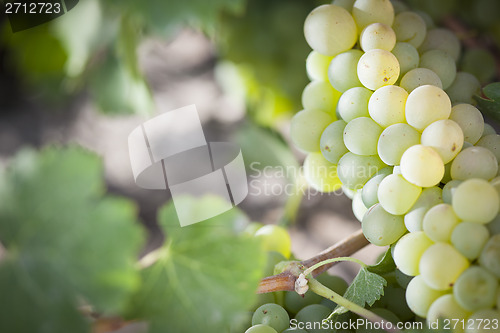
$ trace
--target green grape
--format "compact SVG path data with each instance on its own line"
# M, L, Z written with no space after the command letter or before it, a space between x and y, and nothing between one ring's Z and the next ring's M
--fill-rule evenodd
M467 269L457 280L453 288L453 294L458 304L465 309L469 311L475 311L493 307L496 302L496 293L498 286L498 281L495 276L483 268L476 266L472 266Z
M467 310L463 309L457 302L452 294L441 296L441 297L434 301L430 307L427 314L427 319L428 323L432 323L436 322L441 319L458 320L458 324L456 326L452 326L453 330L453 333L463 333L463 328L460 322L461 320L465 320L470 314Z
M398 0L390 0L393 6L395 14L398 14L402 12L407 11L409 10L407 5L403 2Z
M328 307L318 304L313 304L305 307L299 311L295 317L296 321L305 324L305 329L310 333L321 333L325 331L321 327L322 320L327 318L330 315L331 311ZM311 326L311 328L308 327Z
M420 67L429 69L436 73L439 77L441 81L444 90L445 89L451 86L451 85L455 79L457 70L455 62L453 58L442 50L429 50L421 55L420 60Z
M500 278L500 234L496 234L491 237L484 247L479 258L479 262L481 266L488 270L492 273L498 278Z
M462 222L456 226L452 233L451 238L451 242L456 249L467 258L471 260L478 258L484 246L487 242L489 238L489 232L487 228L483 225L477 223L467 222Z
M245 333L278 333L275 329L267 325L259 324L257 325L255 325L246 330Z
M440 291L432 288L428 286L420 275L413 278L409 283L406 289L406 300L409 307L415 314L423 318L426 318L429 309L432 303L439 298L447 293L446 291Z
M416 13L407 11L397 14L394 20L393 28L396 34L398 42L404 42L408 43L417 48L421 45L425 38L427 31L426 24L422 17Z
M452 198L452 205L458 217L465 221L485 224L491 221L498 214L499 208L499 195L493 186L483 179L468 179L460 184L456 189Z
M332 4L343 8L350 12L352 11L353 5L355 1L356 0L334 0L332 3Z
M392 323L394 328L399 321L400 323L400 318L396 314L391 311L387 309L381 308L371 308L370 311ZM385 333L386 331L381 328L375 329L375 327L372 323L368 321L363 321L367 324L364 326L358 326L355 333ZM391 326L385 323L386 327Z
M396 286L389 285L384 288L384 294L379 301L378 301L372 306L375 308L382 308L386 309L390 311L399 318L397 322L401 321L405 321L415 316L414 315L411 310L408 306L405 300L405 290L400 287Z
M419 52L422 54L430 50L438 49L443 51L449 55L457 62L460 56L460 48L461 50L460 42L456 35L451 31L447 29L440 28L436 28L428 31L425 39L422 44L419 48Z
M365 207L370 207L379 202L378 193L378 189L380 184L385 177L392 173L391 168L384 168L376 174L364 185L362 190L361 197Z
M452 180L451 175L451 167L452 161L446 164L445 165L445 170L442 180L441 178L441 183L444 184L445 184ZM465 145L465 142L464 143Z
M359 40L362 50L366 52L373 49L381 49L391 51L394 47L396 43L396 35L393 29L389 26L385 24L381 23L372 23L364 28L360 35L360 40Z
M472 144L476 144L481 137L484 130L484 121L483 117L481 113L477 108L472 105L468 104L458 104L452 107L451 113L449 118L459 124L464 134L464 140Z
M497 175L498 169L498 162L494 154L486 148L473 146L462 150L454 159L451 166L451 175L452 179L464 180L474 178L479 178L487 180L493 179Z
M495 129L490 124L486 123L484 123L484 128L483 133L481 137L482 138L488 135L497 134Z
M252 320L252 325L256 325L260 324L267 325L273 328L278 332L282 331L289 327L290 320L289 316L287 312L284 308L277 304L273 303L269 303L263 305L256 310L253 315Z
M293 291L286 291L284 298L284 307L292 314L296 314L303 308L309 305L314 304L321 302L322 297L318 295L311 291L306 292L304 295L300 295Z
M368 25L372 23L383 23L389 26L392 26L394 19L394 10L392 5L389 0L356 0L353 6L352 14L357 25L360 31Z
M442 89L442 83L439 77L436 73L429 69L425 68L414 68L407 72L402 78L400 82L400 86L406 90L406 91L411 92L417 88L426 85L432 85Z
M386 166L379 158L377 155L371 156L367 156L357 155L350 152L347 153L340 159L337 170L339 179L343 185L350 189L358 189L364 185L369 179L381 169Z
M406 231L404 224L403 216L399 215L393 215L384 210L380 204L374 204L366 213L362 221L362 228L365 236L370 243L380 246L386 246L395 243Z
M341 94L332 87L329 82L325 81L311 81L304 89L302 95L302 104L305 110L320 110L330 114L334 115L335 113L336 106Z
M465 333L489 333L493 332L493 329L497 329L500 322L500 313L498 310L488 309L483 309L473 313L467 320L467 325L465 329Z
M446 119L450 116L451 110L451 102L447 95L441 88L431 85L425 85L414 89L409 95L406 102L405 111L406 119L409 125L420 131L424 130L430 124L438 120Z
M405 104L409 94L402 88L398 86L390 85L379 88L375 91L370 98L368 108L369 113L372 119L384 128L399 123L405 122Z
M314 50L310 52L310 53L306 59L306 70L308 77L312 80L324 81L328 81L328 77L327 73L328 71L328 67L330 63L333 58L332 56L326 56Z
M430 239L435 242L450 242L452 233L454 229L460 221L456 215L453 208L450 204L443 203L435 206L428 210L424 217L423 222L423 230Z
M410 126L404 123L396 124L387 127L381 134L377 146L378 154L383 162L389 165L399 165L403 153L409 148L420 143L420 133Z
M403 273L398 269L396 269L395 272L395 277L398 284L401 288L405 289L407 288L409 283L413 278L413 276L410 276Z
M261 240L266 251L275 251L281 254L286 258L289 258L291 253L291 240L287 230L279 225L270 224L262 227L255 233L255 237Z
M461 61L461 69L466 72L473 74L480 82L484 84L490 81L494 77L496 70L496 62L494 57L492 53L485 49L473 48L475 49L468 49L465 51Z
M457 72L455 79L451 85L445 90L453 103L463 103L474 104L475 102L473 96L480 93L481 86L479 80L473 75L469 73L465 72Z
M397 242L394 248L394 252L393 257L396 265L401 272L409 276L417 276L419 273L419 263L423 254L433 243L424 232L420 231L412 232L405 235Z
M303 169L304 175L309 185L318 191L323 192L333 192L341 188L342 184L339 178L337 166L326 160L322 153L309 153L304 162L304 167Z
M462 182L461 180L452 180L448 182L447 182L443 188L443 202L447 204L452 204L452 200L454 193L456 189Z
M394 84L398 79L400 72L400 67L397 58L389 51L378 49L371 49L360 57L357 67L357 72L359 80L365 87L371 90L375 90L383 86Z
M382 128L374 121L368 117L360 117L352 120L345 126L343 137L344 143L348 150L357 155L377 155L377 143L382 130Z
M337 108L342 119L348 122L356 118L361 117L369 117L368 107L368 103L373 93L372 91L363 87L355 87L349 89L342 94L339 100Z
M433 149L429 147L421 145L414 145L406 150L402 155L400 164L403 177L411 183L421 187L431 187L439 184L444 174L444 164L438 153Z
M410 210L404 217L405 225L409 232L423 231L423 219L428 210L432 207L442 202L442 189L436 186L434 187L424 188L420 196L414 205Z
M332 56L348 50L352 48L356 42L357 38L357 30L356 25L350 13L343 8L333 5L323 5L314 9L307 17L304 24L304 33L306 41L312 49L326 56Z
M414 205L422 191L421 187L415 185L410 183L399 174L392 174L384 178L380 184L377 193L380 204L386 211L394 215L402 215L409 211L413 205Z
M437 290L447 290L451 289L456 280L464 270L468 268L470 262L450 244L440 242L432 245L425 251L421 257L419 265L420 274L427 285Z
M490 234L493 235L500 234L500 215L497 215L492 221L487 224L486 225L487 229L488 229Z
M325 112L316 110L303 110L294 115L291 121L290 130L290 135L293 142L299 149L309 152L316 152L320 151L320 138L322 133L329 124L336 120L332 115Z
M500 135L495 134L491 134L489 135L483 136L476 144L476 146L484 147L492 152L496 158L497 161L500 161Z
M424 11L418 10L414 10L415 14L416 13L423 19L426 24L427 30L429 30L435 28L435 25L433 20L431 16Z
M337 164L343 155L348 152L343 140L343 136L344 130L347 124L344 120L337 120L329 125L323 132L320 139L320 148L323 155L328 161L334 164Z
M358 63L363 53L361 50L354 49L339 54L332 59L328 69L328 77L331 84L337 91L344 92L353 87L360 87L362 85L358 77L357 70Z
M409 71L418 67L420 59L419 53L416 48L412 45L408 43L402 42L397 42L395 46L391 51L397 59L400 65L400 77L402 77Z
M356 191L352 200L352 209L353 213L357 220L361 222L364 216L364 215L368 209L364 204L362 200L362 193L363 189L360 189Z
M464 136L461 128L454 120L444 119L432 123L423 130L421 138L421 143L426 146L432 147L440 156L445 164L451 161L459 153L462 148L464 140Z

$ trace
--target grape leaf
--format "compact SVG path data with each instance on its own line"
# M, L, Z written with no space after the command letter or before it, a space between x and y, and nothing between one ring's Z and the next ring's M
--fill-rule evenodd
M158 260L142 272L142 287L132 300L130 314L132 318L141 318L148 321L150 332L154 333L175 332L191 332L202 331L208 333L216 333L225 332L233 319L251 306L256 297L255 292L265 264L265 256L256 240L247 236L236 236L235 231L245 218L236 208L209 220L181 228L177 219L174 206L170 204L160 209L159 222L167 234L166 244L157 250ZM219 202L214 198L205 198L201 201L194 201L193 209L203 210Z
M392 257L391 250L391 248L388 248L384 255L377 264L369 266L366 268L371 272L380 275L386 274L395 271L396 267L395 263Z
M487 97L485 98L478 96L474 96L478 104L479 109L484 112L500 121L500 82L496 82L488 85L483 88L483 94Z
M14 159L7 170L0 174L0 241L5 248L5 259L0 262L0 291L2 298L0 305L0 332L80 332L86 330L87 322L76 310L82 300L94 306L97 311L105 310L109 313L120 313L124 308L131 293L138 287L139 277L135 264L143 236L137 221L136 207L125 199L104 195L104 185L102 181L102 168L100 160L96 155L77 147L63 149L51 147L38 152L30 149L21 151Z

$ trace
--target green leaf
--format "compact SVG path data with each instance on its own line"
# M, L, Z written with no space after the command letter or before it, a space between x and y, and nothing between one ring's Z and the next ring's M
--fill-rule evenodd
M478 96L474 96L478 104L479 109L484 112L500 121L500 82L496 82L488 85L483 88L483 94L487 97L485 98Z
M85 321L76 313L76 307L82 300L94 306L97 311L105 310L109 313L119 313L124 310L130 295L138 286L139 278L135 263L144 236L137 222L137 209L131 202L120 198L104 195L101 161L96 155L77 147L63 149L51 147L38 152L31 150L24 150L17 155L6 171L0 174L0 241L6 249L6 259L0 263L0 292L4 295L0 304L0 332L65 332L74 324L75 328L68 331L79 331L77 327L84 327ZM20 317L30 318L24 322L18 321ZM31 329L22 330L26 325Z
M392 272L394 272L396 268L396 265L392 257L391 250L391 248L388 248L384 255L377 264L369 266L366 268L371 272L380 275L386 274Z
M252 305L256 297L255 292L264 267L266 258L257 240L243 235L239 236L234 232L245 218L236 208L214 218L181 228L177 219L173 203L161 208L159 215L159 222L167 234L167 243L157 251L158 260L142 272L142 287L132 301L130 315L134 318L141 318L149 321L150 332L156 333L173 332L191 332L202 331L208 333L216 333L225 332L231 321ZM193 209L205 209L211 205L218 205L217 199L203 199L197 207L193 204Z

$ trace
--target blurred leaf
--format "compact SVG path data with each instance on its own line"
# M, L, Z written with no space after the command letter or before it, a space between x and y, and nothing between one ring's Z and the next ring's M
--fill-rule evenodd
M478 106L482 111L500 121L500 82L496 82L488 85L483 88L483 93L486 98L483 98L479 96L475 96L476 101L478 102Z
M131 15L126 15L122 17L120 28L120 31L117 44L117 52L122 61L123 61L124 65L130 73L133 78L141 78L141 75L138 61L137 50L141 36L140 27Z
M38 153L32 150L25 150L19 153L6 171L0 175L0 242L6 247L6 259L0 263L0 291L2 296L0 303L0 332L79 332L85 329L86 323L77 313L76 308L82 300L88 301L97 311L106 310L109 314L122 311L130 294L138 286L139 276L134 264L142 241L142 234L136 219L136 208L132 203L124 199L103 195L102 168L98 157L78 147L62 149L50 147Z
M181 228L178 222L174 206L170 203L159 211L159 222L167 234L168 239L165 245L157 251L158 259L154 264L144 269L142 273L143 286L131 302L133 318L141 318L149 321L150 333L177 332L191 332L202 331L208 333L216 333L225 332L233 319L252 305L256 297L255 292L265 264L266 257L257 240L244 235L238 236L234 231L245 217L235 208L214 218ZM218 203L216 198L193 202L193 209L205 210Z
M396 269L396 266L391 253L391 248L388 248L381 260L376 264L374 265L368 266L367 268L370 272L381 275L386 274L392 272Z

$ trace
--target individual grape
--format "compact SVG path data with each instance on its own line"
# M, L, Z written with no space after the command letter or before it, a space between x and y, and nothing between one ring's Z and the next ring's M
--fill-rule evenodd
M384 178L380 184L377 192L380 204L386 211L394 215L402 215L409 211L410 209L415 203L422 191L421 187L411 184L400 175L392 174Z
M487 224L486 225L487 229L488 229L490 234L493 235L500 234L500 215L497 215L492 221Z
M474 313L469 317L467 321L467 325L465 328L465 333L491 333L493 328L498 328L498 324L500 321L500 312L496 311L492 309L484 309L478 311Z
M479 80L473 75L469 73L465 72L457 72L454 82L445 90L453 103L464 103L473 104L475 103L473 97L476 93L477 95L480 91L481 87Z
M480 82L484 84L490 81L494 77L496 70L496 62L494 57L489 50L485 49L475 48L473 49L467 49L464 54L461 60L461 67L463 71L468 72L474 75Z
M312 49L326 56L332 56L351 49L357 41L357 28L352 16L348 11L341 7L333 5L322 5L312 10L307 17L304 24L304 34L307 42Z
M370 207L379 202L378 196L377 192L380 184L383 179L392 172L391 168L384 168L376 174L363 186L362 193L361 197L365 207Z
M461 180L452 180L444 184L442 198L443 196L443 202L447 204L452 204L452 198L456 189L462 182Z
M435 24L431 16L424 11L420 10L414 10L414 12L418 14L424 21L426 24L427 30L429 30L435 28Z
M296 314L303 308L309 305L314 304L321 303L322 297L311 291L307 291L304 295L300 295L294 291L286 291L284 297L284 307L292 314Z
M290 135L293 142L298 148L308 152L316 152L320 151L320 139L321 135L327 126L335 120L333 116L325 112L316 110L303 110L294 115L291 121L290 130Z
M326 160L322 153L309 153L304 162L304 175L310 186L321 192L333 192L341 188L342 184L337 173L338 169L336 165Z
M457 302L452 294L442 296L434 301L430 307L427 314L427 323L433 323L439 321L437 320L449 319L454 333L462 333L463 329L462 325L460 321L464 320L471 314L467 310L463 309ZM452 323L456 323L457 320L459 322L455 325Z
M278 332L282 331L289 327L290 319L288 314L284 308L277 304L273 303L269 303L263 305L256 310L253 315L252 320L252 325L256 325L260 324L267 325L273 328Z
M372 91L363 87L355 87L350 89L349 89L343 93L339 100L337 108L342 119L348 122L356 118L361 117L369 117L368 107L368 103L373 93Z
M352 120L345 126L343 137L344 143L348 150L359 155L377 155L377 143L382 130L382 128L374 121L368 117L360 117Z
M484 119L481 113L478 109L473 106L469 104L458 104L452 107L451 113L449 118L459 124L464 134L464 140L472 144L476 144L481 137L484 129Z
M483 136L476 144L476 146L484 147L485 148L492 152L496 158L497 161L500 161L500 135L494 134L490 134L492 135Z
M469 311L475 311L493 307L496 302L496 293L498 286L498 281L496 277L485 269L478 266L471 266L459 276L453 288L453 294L458 304L463 308Z
M363 53L361 50L354 49L339 54L334 57L331 62L328 69L328 77L331 84L335 89L342 93L353 87L361 87L362 85L358 77L357 70L358 63Z
M343 185L351 189L357 189L364 185L369 179L381 169L386 166L379 158L378 155L368 156L357 155L350 152L347 153L340 159L337 170L339 178Z
M398 42L404 42L408 43L417 48L421 45L425 38L427 32L427 28L425 22L419 14L409 11L405 11L397 14L394 20L393 28L396 34Z
M424 188L420 196L417 201L407 214L404 216L405 226L410 232L423 231L423 220L425 215L430 208L442 202L442 189L436 186L434 187Z
M245 333L278 333L275 329L267 325L259 324L257 325L255 325L246 330Z
M402 155L400 164L403 177L411 183L421 187L430 187L439 184L444 174L444 165L442 160L438 153L433 149L429 147L421 145L414 145L406 150Z
M353 213L357 220L361 222L364 216L364 215L368 209L364 204L362 200L362 189L359 189L355 194L352 200L352 209Z
M455 79L456 75L456 65L454 59L448 54L441 50L430 50L421 55L420 60L420 67L429 69L436 73L439 77L442 83L443 89L447 89L452 84Z
M484 247L479 258L479 262L482 267L486 269L492 273L498 278L500 278L500 234L496 234L491 237Z
M360 31L368 25L372 23L383 23L391 27L394 20L394 10L392 5L389 0L356 0L353 6L352 14L357 25Z
M441 183L445 184L452 180L451 175L451 167L452 161L446 164L445 165L445 171L443 177L441 181ZM465 145L465 142L464 143Z
M400 77L402 77L409 71L418 67L420 61L420 57L418 52L416 48L412 45L408 43L402 42L397 42L395 46L391 51L397 59L400 65Z
M462 222L456 226L452 233L451 238L451 242L454 247L469 260L473 260L479 257L482 249L487 242L489 237L489 231L484 225L476 223L468 222Z
M495 129L490 124L486 123L484 123L484 128L483 133L481 137L482 138L488 135L495 134L497 134Z
M405 122L405 104L409 94L402 88L398 86L390 85L389 86L385 86L378 89L371 95L368 106L369 113L372 119L384 128L399 123Z
M401 79L400 86L406 90L406 91L411 92L417 88L421 86L428 85L432 85L442 89L442 83L439 77L436 73L429 69L425 68L414 68L407 72Z
M305 323L314 327L321 327L321 323L323 319L325 319L330 315L331 311L328 307L318 304L313 304L305 307L298 312L295 318L298 322ZM308 333L320 333L325 332L320 328L315 328L309 329L308 327Z
M404 224L403 216L399 215L393 215L384 210L380 204L374 204L366 213L362 221L362 229L365 236L371 243L380 246L384 246L389 245L397 241L406 231Z
M486 148L473 146L463 150L456 156L451 165L451 175L452 179L464 180L474 178L479 178L487 180L493 179L497 175L498 169L498 162L493 153Z
M359 80L367 89L375 90L383 86L395 84L399 76L400 70L399 64L397 58L389 51L378 49L372 49L361 56L357 66L357 72Z
M450 116L451 110L451 102L447 95L441 88L431 85L425 85L414 89L409 95L406 102L405 112L407 123L420 131L424 130L427 126L436 121L446 119Z
M360 40L359 40L362 50L366 52L373 49L381 49L391 51L394 47L396 43L396 35L393 29L389 26L385 24L381 23L372 23L364 28L360 35Z
M399 165L403 153L409 148L420 143L420 133L410 126L404 123L396 124L387 127L381 134L377 146L378 153L383 162L389 165Z
M266 251L275 251L281 253L285 258L289 258L291 253L291 240L289 235L286 229L282 227L277 225L270 224L262 227L255 233L255 237L261 240Z
M342 7L348 11L351 12L354 4L355 0L335 0L331 3L334 5Z
M440 156L445 164L451 161L459 153L462 148L464 140L464 136L461 127L455 122L448 119L444 119L432 123L423 130L421 138L421 143L426 146L432 147Z
M406 289L406 300L409 307L415 314L426 319L428 311L430 307L434 302L436 300L447 293L446 291L442 291L431 288L427 285L420 275L413 278L408 285Z
M337 120L329 125L323 132L320 139L320 148L323 155L328 161L336 165L340 159L348 150L345 145L343 139L343 135L344 129L347 123L342 120Z
M387 321L388 321L394 324L395 328L396 324L400 322L400 318L394 313L391 311L387 309L381 308L371 308L370 311L381 317ZM386 331L381 328L376 329L370 324L372 323L369 323L365 326L361 325L357 326L356 333L385 333Z
M306 71L308 76L310 80L324 81L328 81L328 74L327 76L328 68L330 63L333 58L332 56L326 56L314 50L310 52L310 53L306 59Z
M394 248L394 252L393 257L396 265L401 272L409 276L415 276L419 275L419 263L423 254L433 243L422 230L416 232L412 232L405 235L399 239Z
M458 217L466 221L485 224L492 220L497 214L499 210L499 195L493 186L483 179L468 179L459 185L455 191L452 200L452 205Z
M422 54L430 50L438 49L443 51L449 55L457 62L460 56L460 41L454 33L449 30L441 28L436 28L428 31L426 37L423 42L418 51Z
M429 210L424 217L423 224L423 229L426 234L432 241L437 242L450 242L454 229L460 222L459 218L456 215L451 205L444 203L435 206L430 209Z
M405 289L407 288L409 283L413 278L413 276L410 276L403 273L398 269L396 269L395 272L395 277L398 284L401 288Z
M419 265L419 270L422 277L428 286L437 290L448 290L452 288L456 280L464 270L468 268L470 262L450 244L440 242L432 245L422 254Z
M340 97L341 93L337 91L331 86L329 82L321 81L311 81L304 89L302 95L302 104L305 110L320 110L334 115L337 103Z

